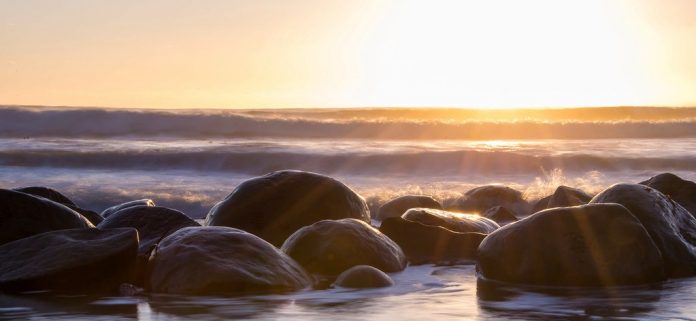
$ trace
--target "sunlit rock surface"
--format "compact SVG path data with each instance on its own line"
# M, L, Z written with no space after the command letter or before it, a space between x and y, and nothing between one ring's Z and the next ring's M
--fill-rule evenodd
M138 199L140 200L135 200L120 204L110 207L101 212L101 217L106 218L115 213L121 210L129 207L140 206L155 206L155 202L150 199Z
M494 221L476 214L465 214L433 209L419 208L415 208L409 210L401 216L404 219L432 226L440 226L456 232L467 233L471 232L478 233L482 233L486 234L492 232L501 226Z
M377 217L380 221L390 217L399 217L405 213L408 210L412 208L422 208L443 209L441 204L430 196L420 195L407 195L398 197L387 202L380 207L378 211Z
M392 279L385 273L374 267L366 265L357 265L343 272L339 275L334 283L334 286L349 288L375 288L392 286L394 283Z
M474 188L466 192L457 202L457 209L467 212L483 213L488 209L495 206L504 206L513 211L518 216L527 214L529 210L529 205L523 197L521 192L507 186L493 185L487 185Z

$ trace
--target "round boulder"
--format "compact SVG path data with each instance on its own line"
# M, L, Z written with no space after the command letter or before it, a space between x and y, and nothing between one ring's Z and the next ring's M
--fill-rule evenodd
M263 176L250 179L242 183L222 201L216 204L209 212L206 218L206 225L215 226L227 226L241 229L256 235L277 246L281 245L285 239L298 229L325 219L355 218L370 223L370 214L365 200L342 183L330 177L308 172L288 170L273 172Z
M348 288L373 288L388 287L394 284L393 280L385 273L374 267L366 265L357 265L345 271L339 275L334 283L334 286Z
M514 283L536 285L561 286L609 286L643 284L665 280L664 266L660 251L657 247L644 227L625 207L617 204L591 204L574 207L548 209L534 214L519 221L505 226L487 236L480 245L478 251L478 272L485 278Z
M443 209L442 205L431 197L423 195L406 195L404 196L398 197L387 202L380 207L378 211L378 219L381 221L390 217L399 217L405 213L408 210L412 208L422 208Z
M304 288L311 284L310 278L297 263L269 243L250 233L229 227L185 227L169 235L159 243L151 259L151 272L149 285L152 292L161 293L196 295L259 293L268 293L292 291Z
M88 220L78 213L63 205L47 199L12 190L0 189L0 245L16 240L38 234L50 231L64 229L95 227Z
M83 209L78 206L71 200L59 192L51 188L39 186L33 186L29 187L26 187L14 189L14 190L28 194L45 198L58 203L62 204L71 209L79 213L88 220L94 225L99 224L103 219L99 214L91 210Z
M457 213L433 209L419 208L415 208L409 210L401 216L404 219L432 226L440 226L456 232L465 233L481 233L488 234L500 227L497 223L487 218L478 215Z
M505 225L517 221L518 219L511 211L506 208L502 206L497 206L489 209L481 215L484 217L494 221L500 225Z
M0 290L8 292L15 292L45 290L54 290L64 292L93 293L117 293L120 284L132 282L138 244L138 235L136 229L126 228L103 230L93 229L70 229L47 232L18 240L0 246Z
M690 212L694 216L696 217L696 183L681 178L671 173L662 173L640 183L641 184L654 188L677 202Z
M489 208L497 206L504 206L516 213L516 215L525 215L528 211L529 205L523 197L522 193L510 187L495 185L487 185L475 188L465 193L457 202L457 208L462 211L467 212L483 213Z
M665 271L669 277L683 277L696 275L696 220L689 211L660 192L648 186L636 184L616 184L603 191L593 198L591 203L617 203L626 207L642 224L648 232L661 252L665 262Z
M129 207L140 206L155 206L155 202L150 199L141 199L127 202L110 207L101 212L101 217L106 218L115 213L121 210Z
M398 245L376 229L361 220L351 219L342 219L340 220L324 220L299 229L286 240L281 249L304 267L308 271L315 274L334 276L356 265L370 265L386 272L395 272L405 269L406 261L404 254Z
M587 204L592 198L592 196L579 189L561 185L557 187L557 188L548 201L547 208L562 207L567 207Z

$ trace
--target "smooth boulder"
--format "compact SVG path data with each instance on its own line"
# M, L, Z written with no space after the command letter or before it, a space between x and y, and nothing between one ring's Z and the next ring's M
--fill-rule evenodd
M408 210L412 208L422 208L443 209L441 204L430 196L420 195L407 195L398 197L387 202L379 208L377 217L381 221L391 217L399 217L405 213Z
M95 227L86 218L62 204L54 202L48 199L12 190L0 189L0 245L16 240L42 233L56 230L78 228L84 228Z
M469 261L475 259L477 249L482 240L486 237L486 234L476 233L463 233L455 232L439 226L431 226L412 221L399 217L393 217L383 221L379 228L382 233L398 244L405 254L408 260L412 264L424 264L428 263L443 264L456 263L462 261Z
M513 213L505 207L501 206L497 206L489 209L481 215L486 218L496 222L501 226L514 222L518 220L514 213Z
M139 206L127 207L109 216L96 227L104 229L129 227L134 228L138 231L140 238L138 253L137 285L142 285L146 276L146 268L151 252L160 241L168 235L184 227L199 226L201 225L181 212L164 207L139 205Z
M419 208L415 208L409 210L401 216L404 219L432 226L440 226L456 232L465 233L481 233L488 234L500 227L497 223L487 218L473 214L465 214L433 209Z
M555 192L551 196L546 206L547 208L562 207L567 207L587 204L592 198L592 196L579 189L561 185L556 188Z
M58 203L62 204L79 213L84 217L90 221L94 225L99 224L103 219L100 214L90 210L84 209L80 207L75 203L67 197L59 192L51 188L40 186L31 186L29 187L17 188L13 190L45 198Z
M138 235L136 229L125 228L102 230L93 228L91 229L71 229L54 231L36 235L5 244L0 247L0 290L7 292L16 292L46 290L81 293L118 293L119 284L132 282L138 244Z
M529 210L529 205L523 197L522 193L510 187L497 185L487 185L475 188L466 192L457 202L457 207L460 211L469 212L482 213L491 207L500 206L504 206L516 213L519 216L525 215Z
M334 276L356 265L370 265L386 272L396 272L404 269L406 264L406 258L400 247L393 241L376 229L361 220L353 219L342 219L340 220L324 220L302 228L298 230L287 239L282 246L281 250L297 261L309 272L321 275Z
M222 295L252 293L271 293L291 291L308 287L311 283L311 279L297 263L269 243L254 235L241 230L227 227L185 227L169 235L159 243L151 259L152 267L149 284L152 292L191 295Z
M649 186L659 191L674 200L696 217L696 183L688 180L685 180L671 173L662 173L640 183L640 184Z
M373 288L388 287L394 284L393 280L385 273L374 267L366 265L357 265L345 271L339 275L334 283L334 286L348 288Z
M503 227L487 236L479 246L477 269L482 277L495 280L521 284L559 286L611 286L644 284L665 280L664 265L660 251L640 221L623 206L616 204L591 204L581 206L549 209L536 213L517 222Z
M155 202L150 199L141 199L139 200L135 200L119 204L108 208L102 211L100 215L104 218L106 218L115 213L123 209L136 206L156 206Z
M261 237L276 246L280 246L291 234L303 227L325 219L355 218L370 223L370 214L365 200L341 182L323 175L308 172L287 170L274 172L263 176L250 179L237 186L232 193L212 208L207 215L205 225L214 226L227 226L241 229Z
M683 207L657 190L644 185L634 184L616 184L601 192L592 199L591 203L617 203L626 207L643 225L650 235L661 252L664 259L666 272L669 277L683 277L696 275L696 219Z

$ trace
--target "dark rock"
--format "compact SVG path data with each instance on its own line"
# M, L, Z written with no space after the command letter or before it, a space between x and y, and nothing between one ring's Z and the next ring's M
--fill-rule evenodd
M535 202L534 203L532 207L532 213L535 213L548 208L548 203L551 198L554 195L549 195L540 199Z
M103 230L93 228L89 229L84 228L53 231L36 235L5 244L0 247L0 290L7 292L16 292L40 290L54 290L64 292L93 293L116 293L120 285L131 281L136 258L138 243L138 235L136 229L126 228Z
M422 195L406 195L391 200L382 205L379 209L378 214L378 219L383 220L390 217L399 217L405 213L408 210L412 208L422 208L443 209L442 205L431 197Z
M430 263L441 264L466 260L471 260L475 258L477 249L481 241L485 238L486 234L474 233L461 233L452 231L442 227L426 225L416 222L406 220L400 217L385 219L380 226L379 230L399 245L405 254L411 264L419 264Z
M511 211L506 208L502 206L497 206L492 208L491 208L482 214L483 218L484 217L494 221L500 225L505 225L518 220L518 218Z
M334 286L349 288L371 288L388 287L394 284L393 280L385 273L374 267L366 265L357 265L345 271L338 276L334 284Z
M101 212L101 217L106 218L115 213L121 210L129 207L140 206L156 206L154 201L150 199L141 199L127 202L110 207Z
M497 223L487 218L478 215L470 214L463 214L450 212L441 210L420 208L415 208L409 210L401 216L404 219L432 226L440 226L456 232L465 233L482 233L487 234L495 230L500 227Z
M669 277L679 277L696 275L696 219L684 208L658 191L650 187L637 184L616 184L605 190L592 199L591 203L617 203L626 207L638 218L650 235L661 252L665 263L665 271Z
M579 189L573 188L566 186L561 185L557 187L557 188L548 201L547 208L562 207L567 207L587 204L592 198L592 196Z
M534 214L519 221L505 226L487 236L479 246L477 269L483 277L506 282L537 285L566 286L608 286L642 284L665 280L664 265L659 250L642 224L623 206L616 204L591 204L574 207L548 209Z
M103 229L129 227L137 229L140 237L140 243L138 251L138 259L136 285L143 285L146 278L148 260L152 251L159 241L168 235L184 227L197 226L201 225L179 211L163 207L139 205L139 206L128 207L116 212L109 216L100 224L96 227Z
M258 236L277 246L281 245L286 238L300 228L325 219L355 218L370 223L370 215L367 205L363 198L342 183L329 177L313 173L298 171L277 171L245 181L223 200L214 206L207 215L206 225L217 226L227 226L242 229Z
M529 205L523 197L522 193L509 187L496 185L487 185L475 188L465 193L457 202L457 208L462 211L469 212L482 213L491 207L500 206L504 206L513 211L518 216L526 214L529 210Z
M45 198L58 203L62 204L79 213L88 220L94 225L99 224L103 219L99 214L93 211L81 208L77 205L70 199L59 192L53 189L47 187L35 186L29 187L17 188L13 190Z
M286 240L281 249L311 273L335 276L351 267L358 265L370 265L386 272L395 272L405 269L406 260L403 252L397 244L380 232L363 221L354 219L342 219L340 220L324 220L299 229Z
M640 184L649 186L661 192L675 201L690 212L694 216L696 217L696 183L681 178L671 173L663 173L650 178L650 179L640 183Z
M64 229L94 227L91 223L78 213L63 205L52 201L45 198L33 196L25 193L11 190L0 189L0 245L16 240L38 234L50 231Z
M151 259L152 271L150 278L150 285L153 292L163 293L197 295L257 293L266 293L292 291L304 288L311 284L311 280L299 265L272 245L258 237L244 231L227 227L186 227L171 234L159 243Z

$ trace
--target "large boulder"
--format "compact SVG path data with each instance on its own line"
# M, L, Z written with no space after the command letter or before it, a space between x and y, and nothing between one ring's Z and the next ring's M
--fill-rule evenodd
M90 221L94 225L99 224L103 219L100 214L90 210L84 209L80 207L67 197L59 192L51 188L39 186L31 186L29 187L17 188L13 190L45 198L58 203L62 204L79 213L84 217Z
M587 204L592 198L592 196L579 189L561 185L557 187L557 188L548 201L547 208L562 207L567 207Z
M492 207L499 206L503 206L515 212L516 216L526 215L529 210L529 205L523 197L522 193L512 188L498 185L487 185L475 188L465 193L457 202L457 208L462 211L469 212L482 213Z
M342 219L340 220L324 220L299 229L286 240L281 249L304 267L308 271L315 274L330 276L335 276L351 267L358 265L370 265L386 272L395 272L405 269L406 259L400 247L390 239L379 231L361 220L353 219Z
M138 199L140 200L135 200L119 204L108 208L101 212L101 217L106 218L115 213L121 210L129 207L140 206L156 206L154 201L150 199Z
M400 246L411 264L418 264L433 263L437 264L454 263L462 261L469 261L475 259L477 249L482 240L486 237L486 234L476 233L461 233L452 231L443 227L426 225L416 222L407 220L400 217L393 217L383 221L379 228L380 231Z
M541 211L512 224L507 225L487 236L479 246L477 268L482 277L501 281L522 284L559 286L609 286L642 284L665 280L664 265L660 251L640 221L623 206L616 204L591 204L576 207L556 208Z
M151 259L152 268L149 282L152 292L177 294L198 295L287 292L304 288L311 284L310 278L297 263L269 243L250 233L229 227L185 227L169 235L159 243Z
M355 218L370 223L370 214L365 200L342 183L330 177L308 172L287 170L274 172L263 176L250 179L237 186L234 191L210 210L206 218L206 225L215 226L227 226L242 229L258 236L277 246L281 245L292 233L303 227L325 219Z
M465 233L481 233L488 234L500 227L497 223L487 218L478 215L457 213L433 209L419 208L415 208L409 210L401 216L404 219L432 226L440 226L456 232Z
M696 217L696 183L681 178L671 173L662 173L640 183L640 184L649 186L661 192L681 205L686 209L694 216Z
M147 269L147 263L151 253L159 241L168 235L184 227L199 226L201 225L181 212L164 207L150 206L141 205L139 206L127 207L109 216L96 227L104 229L130 227L138 230L140 241L138 252L137 284L142 285L145 280Z
M88 220L78 213L63 205L47 199L12 190L0 189L0 245L16 240L38 234L50 231L64 229L95 227Z
M348 288L371 288L388 287L394 284L393 280L385 273L374 267L365 265L357 265L345 271L339 275L334 283L334 286Z
M618 203L629 209L643 225L650 235L661 252L665 262L665 271L669 277L680 277L696 275L696 220L689 211L660 192L650 187L637 184L616 184L603 191L592 199L591 203Z
M7 292L16 292L42 290L54 290L64 292L93 293L117 293L120 283L132 282L133 273L138 245L138 235L136 229L126 228L103 230L93 229L70 229L47 232L18 240L0 246L0 290Z
M390 217L399 217L405 213L408 210L412 208L422 208L443 209L442 205L431 197L423 195L407 195L398 197L387 202L379 208L377 217L381 221Z
M505 207L501 206L497 206L491 208L484 212L481 216L494 221L502 226L516 221L519 219L513 213Z

